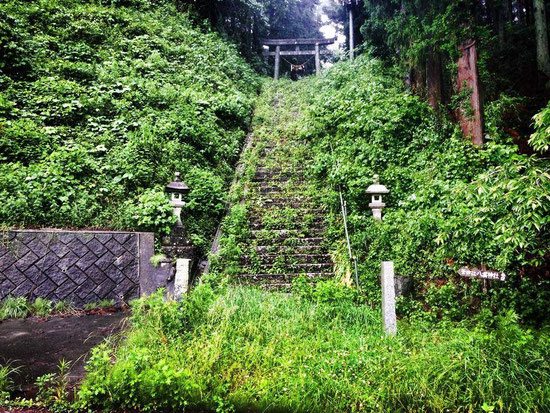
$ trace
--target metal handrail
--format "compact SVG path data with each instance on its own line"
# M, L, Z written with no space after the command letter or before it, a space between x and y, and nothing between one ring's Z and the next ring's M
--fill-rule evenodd
M357 261L356 257L352 253L351 244L350 242L349 233L347 225L347 205L346 201L344 201L342 193L341 185L338 185L339 194L342 213L343 220L348 252L350 263L353 263L354 267L355 279L356 285L359 290L360 287L358 277ZM340 169L340 164L339 159L336 159L336 164L338 169ZM330 145L331 155L335 154L331 143Z
M342 213L347 246L350 263L354 263L355 280L357 288L359 289L358 271L357 266L357 261L356 257L352 254L351 245L350 241L348 228L347 223L347 202L343 200L342 190L339 184L339 194Z

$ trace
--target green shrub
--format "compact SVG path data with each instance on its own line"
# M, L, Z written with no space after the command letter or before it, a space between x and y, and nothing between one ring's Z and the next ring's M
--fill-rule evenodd
M535 126L536 130L531 136L529 140L529 144L538 152L543 153L547 153L550 149L550 105L543 109L541 112L534 116Z
M0 302L0 319L15 318L23 318L28 316L30 312L30 305L25 297L15 297L9 296L9 297Z
M299 130L309 142L313 160L312 174L317 178L319 191L329 191L323 198L335 216L340 214L338 187L342 188L349 212L348 222L353 250L359 261L360 284L367 300L375 304L380 300L378 279L381 261L394 260L397 275L412 277L412 296L402 300L400 307L409 311L433 311L436 315L459 319L473 314L485 306L495 311L512 308L524 319L541 324L550 318L549 307L545 304L550 296L550 281L547 277L550 217L550 162L541 156L520 155L510 136L503 132L503 118L517 106L519 100L504 96L489 104L486 113L487 141L482 148L473 147L454 123L437 119L427 104L403 89L401 81L392 77L377 60L363 56L352 62L340 62L322 76L308 79L296 85L301 90L294 95L306 109L292 124L283 126L285 131ZM457 271L462 265L481 266L505 272L508 276L505 283L493 282L487 294L482 283L458 278ZM391 191L385 198L384 222L373 222L365 190L372 182L375 172ZM537 131L530 142L539 151L545 151L545 111L536 116ZM329 234L333 235L333 248L337 249L343 237L341 220L333 219ZM421 306L403 302L411 299L423 301Z
M10 392L14 389L13 375L18 374L20 369L17 367L13 367L11 363L0 364L0 406L2 406L2 402L9 397Z
M40 298L36 298L34 302L30 305L30 310L32 314L40 316L47 316L51 314L54 308L54 305L52 301L44 299L39 297Z
M53 311L57 312L58 313L70 313L75 311L75 309L73 305L69 302L65 300L64 300L54 303L53 307Z

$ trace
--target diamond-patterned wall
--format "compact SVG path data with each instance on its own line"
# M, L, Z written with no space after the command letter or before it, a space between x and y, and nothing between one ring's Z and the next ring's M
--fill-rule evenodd
M40 297L56 300L68 300L78 306L103 299L114 299L119 302L139 297L140 280L139 269L139 233L118 232L51 231L41 230L39 231L12 231L0 233L0 300L9 295L18 296L26 296L32 299Z

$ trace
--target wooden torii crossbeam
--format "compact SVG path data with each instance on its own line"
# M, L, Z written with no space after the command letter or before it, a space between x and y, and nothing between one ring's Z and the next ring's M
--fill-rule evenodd
M320 55L331 53L327 50L322 50L319 48L323 45L333 44L336 40L336 38L325 39L325 38L297 38L293 39L263 39L261 44L268 46L269 50L264 50L264 56L275 56L274 75L274 79L278 81L280 70L280 56L308 56L315 55L315 60L316 74L319 74L320 70ZM293 45L295 50L281 49L281 47L288 47ZM308 46L314 46L314 49L307 49ZM273 45L275 48L274 52L272 49ZM300 47L305 45L306 49Z

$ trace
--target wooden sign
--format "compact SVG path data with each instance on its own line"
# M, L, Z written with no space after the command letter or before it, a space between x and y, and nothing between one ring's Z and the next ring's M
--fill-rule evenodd
M506 273L490 270L485 270L474 268L463 267L458 270L458 273L460 276L472 278L492 280L505 281L506 279Z

